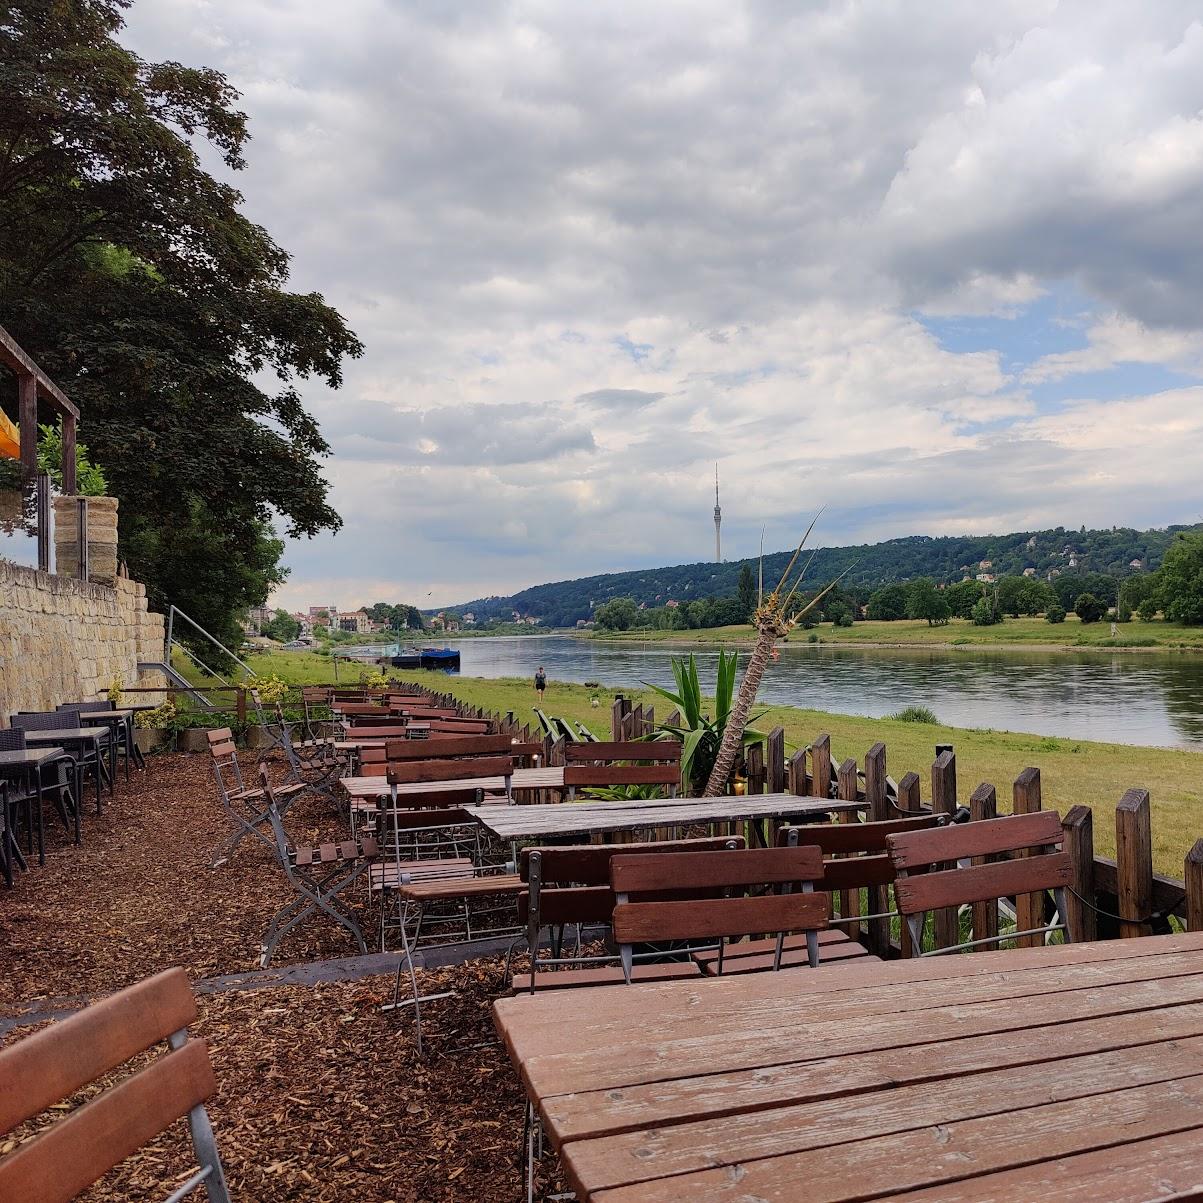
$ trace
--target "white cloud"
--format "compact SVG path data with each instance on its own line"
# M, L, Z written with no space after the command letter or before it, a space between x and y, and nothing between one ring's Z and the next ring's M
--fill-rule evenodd
M1082 521L1174 522L1199 509L1200 488L1188 469L1159 472L1157 492L1116 484L1111 436L1122 423L1121 464L1146 466L1203 452L1198 432L1175 411L1193 392L1078 405L1054 418L1040 415L1025 389L1126 363L1201 372L1203 242L1196 209L1203 173L1203 29L1194 3L915 3L784 5L768 0L668 0L660 4L550 5L540 0L492 0L469 6L360 0L325 7L302 0L143 0L131 11L129 39L145 55L214 65L230 74L251 117L250 169L237 178L249 209L294 255L294 285L321 291L342 310L369 348L337 396L312 387L305 394L336 451L328 470L345 531L289 549L291 599L324 592L445 602L569 575L708 556L713 462L722 461L725 548L734 556L753 552L763 522L772 546L787 544L812 508L826 502L825 540ZM1096 305L1081 350L1042 357L1017 381L995 351L947 351L922 324L921 315L1011 314L1065 282Z

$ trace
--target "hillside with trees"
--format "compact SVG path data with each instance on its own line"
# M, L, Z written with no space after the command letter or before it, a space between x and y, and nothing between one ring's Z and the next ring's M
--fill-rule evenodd
M997 577L1033 578L1054 590L1058 604L1072 610L1078 596L1087 591L1113 606L1124 589L1129 610L1136 611L1144 597L1137 583L1157 569L1176 535L1202 528L1180 525L1144 531L1125 528L1098 530L1056 528L999 535L931 537L913 536L872 544L817 549L808 579L817 586L846 572L839 588L825 599L823 618L835 622L842 607L858 609L882 588L929 578L937 588L986 574ZM745 621L758 562L751 559L717 564L705 562L602 575L538 585L512 595L482 598L451 608L447 612L474 612L478 625L517 613L536 617L544 627L568 627L597 618L597 610L616 599L631 599L636 609L663 611L651 625L696 627ZM793 552L783 551L764 557L764 580L775 584ZM896 592L884 601L893 616L906 617L907 602ZM1019 590L1020 613L1029 612L1033 600L1019 586L1007 586ZM1012 600L1009 595L998 602L1003 612ZM981 596L980 586L972 591L975 600Z

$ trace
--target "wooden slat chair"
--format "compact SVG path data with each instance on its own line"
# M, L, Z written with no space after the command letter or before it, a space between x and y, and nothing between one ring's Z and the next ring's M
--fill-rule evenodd
M675 796L680 784L681 743L674 741L649 740L621 742L585 742L566 744L564 782L570 800L575 798L578 789L624 786L661 786L671 798Z
M742 849L745 841L736 835L661 842L523 848L519 855L519 875L527 887L518 897L518 919L526 927L526 941L530 954L530 972L513 976L511 984L515 993L617 983L625 981L618 955L581 956L581 931L585 927L609 929L616 899L610 885L610 864L615 855L625 856ZM635 980L655 980L696 976L699 968L688 960L634 965ZM576 928L576 954L563 955L565 928ZM549 956L539 956L545 930L548 936Z
M727 940L768 932L778 933L771 969L781 969L786 935L804 932L809 966L816 967L820 959L819 933L828 926L829 902L827 894L814 892L814 884L825 876L822 852L817 846L687 853L670 856L615 856L611 862L611 885L616 898L613 920L614 937L619 945L625 979L631 981L635 944L650 942L719 940L716 973L724 970L723 951ZM723 890L727 897L647 899L643 896L683 890L696 891ZM748 888L775 889L781 892L747 893Z
M490 754L466 756L461 759L435 759L427 757L420 759L392 759L392 749L401 747L420 752L434 740L411 744L399 742L386 748L387 762L386 776L392 802L396 804L399 794L399 787L406 784L433 783L501 777L503 781L503 795L505 802L512 802L513 757L507 754Z
M291 845L285 833L276 799L265 766L260 766L260 781L268 803L268 815L274 838L277 858L297 897L278 910L269 923L261 949L260 966L266 968L284 936L305 920L319 913L325 914L354 937L361 953L367 953L367 946L359 923L340 896L380 857L375 838L367 836L357 840L324 843L315 847Z
M1063 848L1064 835L1059 814L1053 810L891 835L886 838L890 857L897 874L895 890L900 912L904 915L911 935L913 956L930 956L1012 940L1022 936L1048 935L1061 930L1067 943L1071 938L1067 923L1066 890L1072 880L1072 859ZM1042 894L1050 889L1054 893L1057 920L1042 927L971 940L923 953L921 943L928 911L1034 893ZM973 865L973 858L1005 857L1011 857Z
M299 784L307 791L329 798L333 796L337 781L350 766L350 755L335 751L332 740L324 740L312 745L298 742L293 739L293 724L286 719L282 705L277 702L274 706L275 722L266 724L280 750L284 753L288 779L291 784Z
M247 786L242 773L232 731L228 727L208 731L209 750L220 802L235 829L228 841L216 852L210 866L217 867L227 862L241 841L248 836L256 837L274 854L276 846L270 832L267 797L261 788ZM304 789L303 785L289 784L276 789L275 798L282 816L292 802Z
M151 977L0 1050L0 1136L48 1110L59 1111L76 1091L98 1080L162 1041L168 1041L169 1051L71 1111L0 1158L0 1199L23 1203L67 1203L178 1120L187 1117L197 1167L168 1200L179 1200L203 1185L210 1203L229 1203L230 1197L211 1125L204 1104L218 1090L205 1041L188 1037L187 1027L197 1016L195 999L184 969L172 968Z
M860 912L860 891L878 888L887 891L893 888L896 874L887 851L887 840L890 835L942 826L948 816L927 814L907 819L782 827L777 834L777 847L818 846L824 855L824 876L814 884L815 890L827 893L833 904L838 900L842 908L838 914L832 905L828 928L818 936L824 964L840 961L880 960L841 927L877 920L889 920L899 915L896 909ZM757 972L772 967L777 951L776 939L753 939L725 945L723 973ZM804 964L808 955L805 938L796 936L785 938L781 966ZM696 958L706 974L717 972L717 953L700 953ZM846 905L855 898L855 905Z

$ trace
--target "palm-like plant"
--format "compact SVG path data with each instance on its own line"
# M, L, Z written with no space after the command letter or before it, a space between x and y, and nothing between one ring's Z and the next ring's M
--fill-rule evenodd
M736 654L720 650L716 681L713 717L705 711L695 654L691 653L687 659L672 658L671 664L677 687L675 692L657 685L645 682L648 687L674 705L681 715L679 724L661 723L658 728L658 736L680 739L682 746L682 775L692 790L701 790L710 779L715 760L719 752L732 710L737 662ZM740 744L754 743L763 739L765 734L745 726Z

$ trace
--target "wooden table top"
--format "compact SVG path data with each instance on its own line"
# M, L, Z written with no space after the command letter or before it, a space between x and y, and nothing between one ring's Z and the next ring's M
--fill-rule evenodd
M906 1200L1136 1200L1184 1196L1203 1182L1203 932L884 963L851 963L718 978L553 991L498 1000L495 1022L581 1198L599 1203L738 1203L872 1199L907 1191Z
M415 794L448 790L479 788L488 791L505 790L505 778L501 776L457 779L447 781L408 783L398 786L399 794ZM564 788L564 766L552 766L539 768L515 768L512 778L512 790L551 789ZM389 795L390 789L385 775L343 778L340 783L351 799L383 797ZM537 809L526 806L522 809Z
M53 743L58 741L75 742L82 742L86 741L99 742L106 738L107 732L94 728L86 728L77 727L71 728L44 730L25 730L25 736L28 743Z
M589 801L544 805L526 805L511 807L469 807L463 808L495 835L503 839L520 839L603 831L636 830L648 827L772 818L863 809L863 804L779 793L708 798L666 798L657 800Z

